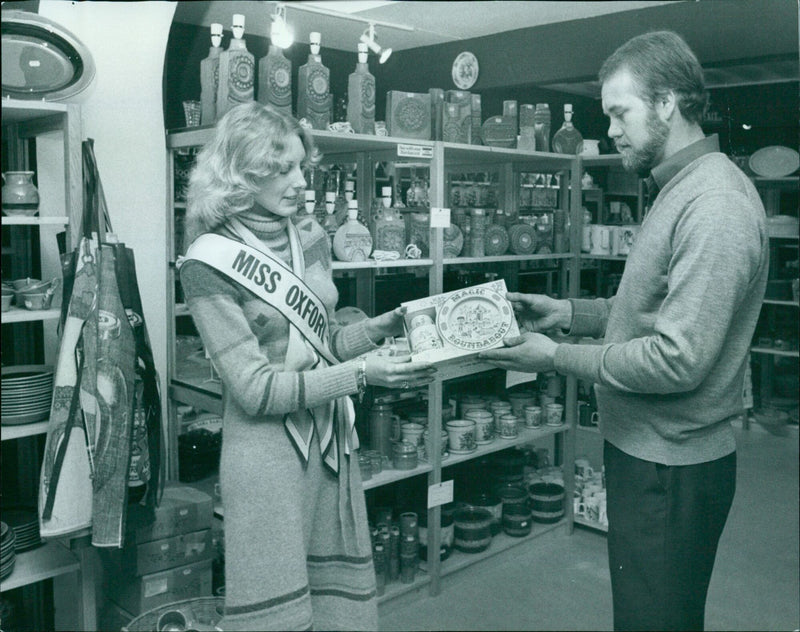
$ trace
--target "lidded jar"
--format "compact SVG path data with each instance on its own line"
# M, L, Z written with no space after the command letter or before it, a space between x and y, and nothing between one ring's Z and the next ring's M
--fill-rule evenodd
M33 183L34 171L8 171L3 174L4 183L2 189L2 211L8 215L20 215L33 216L39 211L39 196L37 188Z

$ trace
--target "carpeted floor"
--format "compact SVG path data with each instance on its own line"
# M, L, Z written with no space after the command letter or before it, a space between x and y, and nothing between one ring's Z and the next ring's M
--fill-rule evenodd
M561 529L444 578L440 596L429 597L426 589L383 604L380 609L381 630L612 630L611 594L604 535L578 527L571 536ZM800 498L798 462L798 435L796 427L785 436L774 436L756 425L749 431L737 430L738 462L737 494L719 548L715 570L710 586L706 612L706 630L797 630L800 626Z

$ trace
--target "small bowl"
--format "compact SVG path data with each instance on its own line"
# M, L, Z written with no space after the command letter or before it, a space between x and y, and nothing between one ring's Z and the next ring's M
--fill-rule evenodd
M26 277L28 278L23 278L12 281L11 284L15 290L20 290L29 286L33 286L40 283L44 282L40 279Z
M22 299L24 307L29 310L42 310L49 309L52 302L53 293L26 293Z

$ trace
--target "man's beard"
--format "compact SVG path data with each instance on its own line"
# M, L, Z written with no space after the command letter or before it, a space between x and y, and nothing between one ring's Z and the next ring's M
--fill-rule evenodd
M643 147L639 149L631 149L627 152L622 154L623 167L627 170L634 171L641 177L646 177L655 165L662 152L669 133L669 126L658 117L654 109L650 109L646 122L647 139Z

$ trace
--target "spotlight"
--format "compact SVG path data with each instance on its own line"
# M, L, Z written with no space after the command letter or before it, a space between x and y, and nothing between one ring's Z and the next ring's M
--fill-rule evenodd
M374 24L370 24L368 29L360 36L360 41L368 46L369 49L379 56L379 63L382 64L386 62L392 53L392 49L388 48L384 49L377 44L375 37L376 37Z

